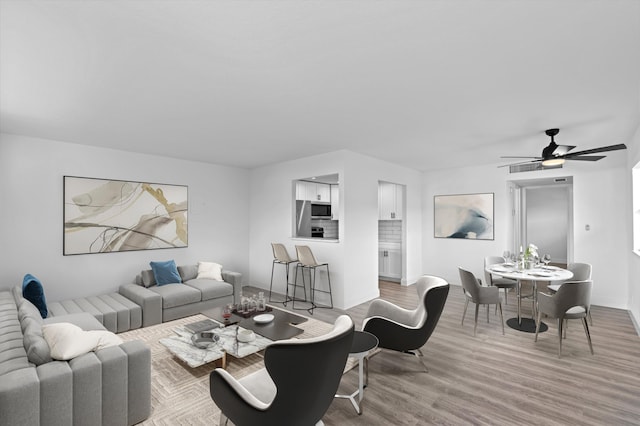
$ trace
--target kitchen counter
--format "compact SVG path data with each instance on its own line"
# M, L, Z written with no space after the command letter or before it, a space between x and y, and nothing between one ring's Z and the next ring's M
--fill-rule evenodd
M295 241L303 241L322 242L335 243L339 242L339 239L328 238L318 237L292 237L291 239Z

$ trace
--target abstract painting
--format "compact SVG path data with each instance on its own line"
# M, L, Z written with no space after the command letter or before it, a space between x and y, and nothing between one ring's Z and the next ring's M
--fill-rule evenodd
M478 194L447 195L434 196L434 237L439 238L450 238L488 240L494 240L494 193L480 193Z
M115 252L154 249L188 247L188 186L64 176L64 226L63 255Z

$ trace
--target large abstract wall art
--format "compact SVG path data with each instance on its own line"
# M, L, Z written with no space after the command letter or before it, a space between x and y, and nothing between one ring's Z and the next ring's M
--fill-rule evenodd
M64 255L116 252L153 249L188 247L188 186L64 176L64 228L63 251Z
M434 196L434 237L439 238L452 238L486 240L494 240L494 193L481 193L479 194L449 195Z

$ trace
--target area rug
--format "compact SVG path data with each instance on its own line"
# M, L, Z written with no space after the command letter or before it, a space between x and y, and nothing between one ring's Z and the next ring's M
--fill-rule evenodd
M151 348L151 399L152 411L150 417L141 424L146 425L205 425L218 424L220 411L212 400L209 393L209 374L220 364L215 362L196 368L191 368L171 354L164 346L159 343L160 339L171 335L174 328L207 318L201 315L185 318L119 334L124 341L141 340ZM264 367L261 353L238 359L228 356L227 371L236 378L240 378ZM307 322L297 325L305 331L297 337L302 338L318 336L324 334L332 329L333 325L310 318ZM350 369L355 365L351 357L345 369Z

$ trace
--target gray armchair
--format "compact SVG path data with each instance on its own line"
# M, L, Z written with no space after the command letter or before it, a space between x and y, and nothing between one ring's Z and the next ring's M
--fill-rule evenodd
M333 330L325 335L314 338L277 341L267 347L264 354L264 368L238 380L234 378L225 370L217 368L210 375L210 395L221 411L220 424L225 425L229 419L235 426L250 425L275 425L279 424L304 425L322 424L321 419L331 403L338 388L351 347L354 331L353 321L345 314L336 319Z
M363 323L363 330L371 333L377 337L379 341L378 347L410 354L417 356L422 365L427 369L422 359L421 347L425 344L433 332L443 310L449 291L449 284L443 279L438 277L425 275L417 280L416 287L420 302L415 309L405 309L385 300L377 299L372 302L369 307Z
M468 305L470 301L476 304L475 313L474 336L476 336L477 325L478 321L478 313L480 305L487 305L487 322L489 322L489 305L496 304L500 314L500 318L502 326L502 333L504 336L504 322L498 287L490 286L492 287L482 286L478 279L470 272L459 267L459 272L463 289L465 296L465 305L462 320L462 325L463 325Z
M564 320L575 319L581 319L584 327L591 353L593 355L593 349L587 321L587 314L589 310L592 285L592 281L587 280L585 281L570 281L563 283L555 294L551 295L541 292L539 293L538 302L538 311L536 325L535 341L537 342L541 319L541 315L546 314L549 318L558 318L558 357L561 357L562 345L562 341Z

